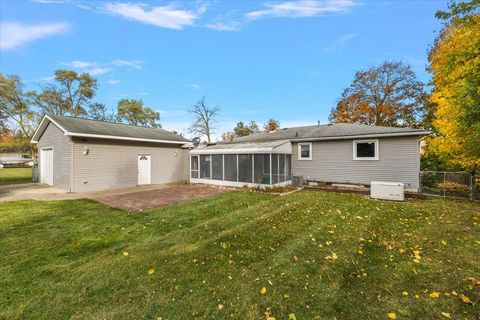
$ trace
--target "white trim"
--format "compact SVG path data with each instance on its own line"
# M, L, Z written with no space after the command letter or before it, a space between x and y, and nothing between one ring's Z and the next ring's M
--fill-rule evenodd
M303 143L298 143L297 150L298 148L298 160L302 161L305 160L312 160L313 146L311 142L307 142ZM302 157L301 154L301 146L305 146L303 145L308 145L309 147L309 157Z
M129 137L115 136L107 135L87 134L70 132L66 132L65 135L68 136L95 138L109 139L116 140L140 141L145 142L169 143L174 144L184 144L187 142L183 141L161 140L153 139L135 138Z
M252 187L260 187L269 188L273 186L286 186L291 184L291 180L290 180L272 185L263 184L251 183L244 182L228 181L217 180L207 179L192 179L189 181L193 184L207 184L221 186L225 186L236 187L240 188L245 186Z
M41 133L42 135L44 130L45 130L48 124L44 124L45 121L47 120L51 122L55 125L65 134L68 132L66 129L61 126L51 118L47 115L45 115L42 119L35 132L33 136L32 137L31 142L32 144L36 144L39 142L39 138L41 137L36 138L37 132L38 134L41 130L43 132Z
M184 145L188 143L188 141L165 140L137 138L120 136L105 135L91 134L71 132L68 131L47 115L45 115L36 130L31 140L31 143L34 144L38 143L40 137L36 137L38 133L41 136L47 125L43 123L47 120L55 125L63 132L65 136L79 137L100 138L104 139L121 140L133 141L152 142L161 143L180 144Z
M291 139L289 140L293 143L315 141L342 140L359 139L380 138L385 137L410 136L425 136L431 134L431 131L419 131L417 132L408 132L390 133L386 133L358 135L339 136L333 137L309 138L305 138Z
M361 160L359 161L368 160L366 161L373 160L379 160L379 140L377 139L371 139L369 140L353 140L353 160ZM357 157L357 150L356 145L359 143L374 143L375 145L375 156L373 157Z

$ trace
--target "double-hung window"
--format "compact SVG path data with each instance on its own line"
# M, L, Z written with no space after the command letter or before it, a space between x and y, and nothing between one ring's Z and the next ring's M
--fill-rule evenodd
M353 160L379 160L379 143L377 139L373 140L353 140Z
M312 143L298 143L298 160L312 160Z

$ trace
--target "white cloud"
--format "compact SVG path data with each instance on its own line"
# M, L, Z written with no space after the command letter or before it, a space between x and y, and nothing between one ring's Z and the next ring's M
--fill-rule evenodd
M90 62L78 60L73 60L75 61L67 62L62 62L61 64L65 66L74 67L72 68L82 69L89 68L97 66L97 63L95 62Z
M220 22L210 23L206 25L207 28L212 29L218 31L239 31L240 29L240 23L235 21L231 21L233 22Z
M298 18L303 17L311 17L318 16L329 13L342 13L346 12L356 4L354 0L323 0L319 1L311 0L302 0L300 1L274 2L265 3L263 4L267 9L248 12L246 15L247 18L252 20L256 19L276 17Z
M120 80L112 79L111 79L107 81L109 84L114 85L120 84L121 82Z
M325 54L332 53L339 51L346 43L358 35L358 33L349 33L351 34L346 34L338 38L333 45L330 46L323 49L323 53Z
M142 67L143 61L139 60L124 60L116 59L111 62L112 65L119 66L128 66L137 69L141 69Z
M178 9L173 5L160 6L149 8L144 4L136 3L138 4L124 3L107 3L104 7L105 11L110 14L123 17L127 19L136 21L164 28L177 29L177 30L182 29L186 26L193 25L194 21L202 15L205 12L206 8L202 7L194 11Z
M64 33L69 30L69 24L65 22L57 23L52 23L32 25L27 25L19 23L7 22L0 22L0 49L5 50L17 48L23 45L36 40Z
M31 0L31 2L45 4L62 4L67 3L70 1L66 0Z
M93 76L96 76L105 74L113 70L110 68L97 67L95 68L94 68L86 70L86 72Z
M201 87L199 85L195 84L191 83L193 84L189 84L190 87L196 90L201 90Z

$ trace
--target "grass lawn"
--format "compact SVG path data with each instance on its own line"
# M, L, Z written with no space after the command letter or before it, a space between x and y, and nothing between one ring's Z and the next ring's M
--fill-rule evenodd
M480 319L480 204L440 199L412 200L402 203L375 201L356 195L302 191L283 197L253 192L237 191L149 211L134 213L108 207L90 200L47 202L23 201L0 204L0 319L265 319L269 316L277 319L388 319L388 315L397 319Z
M32 182L32 169L30 168L3 168L1 169L0 170L0 185L27 183Z

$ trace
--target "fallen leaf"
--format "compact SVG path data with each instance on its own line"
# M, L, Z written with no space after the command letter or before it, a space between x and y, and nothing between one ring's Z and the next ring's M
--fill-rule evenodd
M470 304L472 303L468 296L464 295L465 294L461 294L460 293L459 298L463 303Z
M434 291L435 292L433 292L428 295L432 298L438 298L439 297L439 293Z
M125 256L128 256L129 254L129 252L125 252L127 251L123 252L124 257Z
M266 287L263 287L260 292L262 295L266 294L267 290Z
M151 268L148 270L148 274L151 275L155 273L155 269L153 268Z
M294 313L292 313L288 315L288 320L297 320L297 319Z
M449 319L451 319L451 317L450 313L445 312L441 312L441 314L445 317Z
M396 319L396 314L394 313L388 313L388 318L391 319Z
M402 294L404 296L408 296L408 292L407 291L403 291Z
M219 304L218 307L219 310L221 310L225 307L224 306L223 304Z

